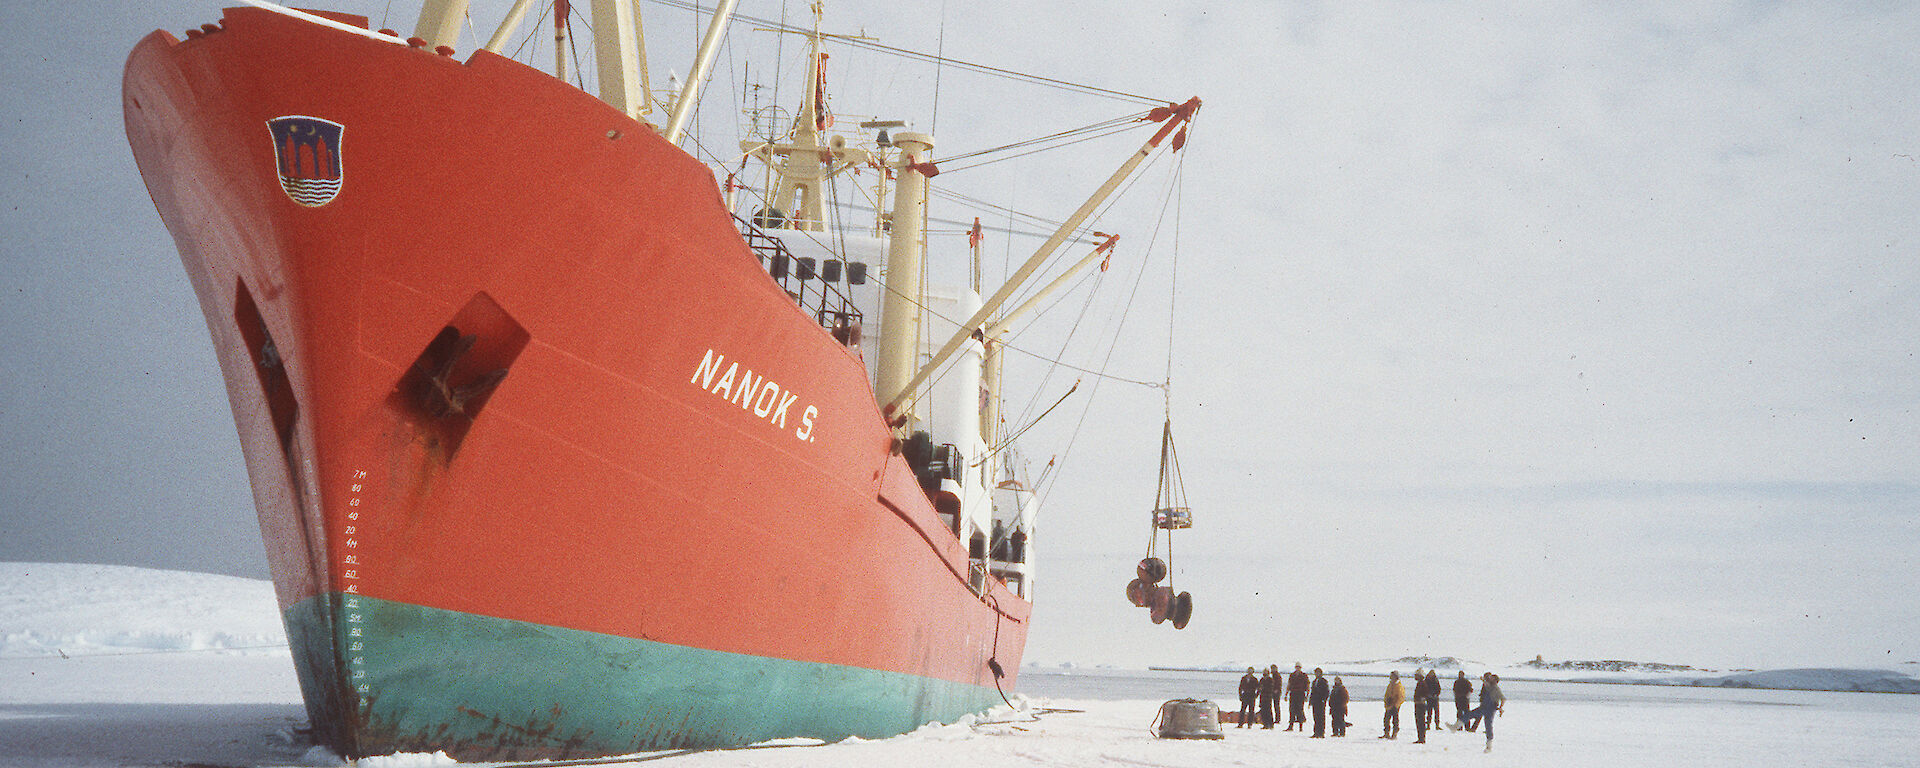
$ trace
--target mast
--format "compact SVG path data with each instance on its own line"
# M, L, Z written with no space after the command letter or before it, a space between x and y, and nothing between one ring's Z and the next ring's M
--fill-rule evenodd
M757 156L770 167L776 167L776 179L766 204L769 209L761 219L781 221L785 228L822 232L825 228L826 216L822 186L835 171L829 168L833 162L843 160L844 145L831 148L821 137L832 120L824 108L824 73L827 54L821 50L823 7L817 2L810 7L814 14L813 30L808 35L808 62L806 74L805 96L785 141L743 143L743 149Z
M641 19L631 0L592 0L594 47L600 99L633 118L640 119L653 110ZM466 0L429 0L428 7L423 7L420 35L426 39L426 30L446 28L457 34L458 22L465 12ZM571 12L569 0L554 0L555 77L564 80L568 78L569 19ZM530 10L534 0L516 0L484 47L488 52L499 53Z
M887 131L907 126L901 120L875 120L858 123L861 129L879 129L876 151L852 145L845 136L828 133L835 120L826 106L825 65L829 55L821 48L825 38L871 39L852 35L832 35L822 32L823 7L817 1L810 6L815 16L812 30L807 32L808 48L805 95L790 129L783 136L741 141L742 154L758 159L772 172L766 187L765 207L754 214L753 221L761 227L816 231L827 229L826 185L838 176L884 156L892 144ZM886 174L882 173L876 187L876 200L883 200ZM876 236L886 214L876 212Z
M998 432L1001 415L1001 388L1004 368L1003 345L998 337L988 335L983 341L982 382L982 404L979 428L982 441L988 445L990 452L999 446Z
M889 135L890 130L900 130L908 127L907 122L902 120L874 120L859 123L859 127L866 129L877 129L876 144L878 153L883 155L892 144L892 140ZM871 232L876 237L882 236L888 229L888 213L883 206L875 205L875 216ZM883 172L875 174L874 193L873 198L876 202L887 199L889 174Z
M461 23L467 12L468 0L427 0L423 3L414 35L426 41L426 47L430 49L440 46L452 46L457 40Z
M555 77L563 81L569 78L567 54L568 42L568 19L570 15L570 0L554 0L554 33Z
M881 403L897 400L913 376L918 356L922 286L922 241L928 173L932 167L926 163L934 139L926 134L903 132L894 135L892 141L901 151L898 164L881 320L882 336L880 340L876 370L875 391Z
M644 70L641 63L644 54L639 45L638 26L631 0L594 0L592 11L598 81L601 99L630 117L637 119L649 108L644 93Z

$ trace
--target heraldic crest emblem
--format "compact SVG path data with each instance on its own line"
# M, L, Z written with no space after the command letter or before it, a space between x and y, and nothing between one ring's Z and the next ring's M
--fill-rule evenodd
M275 118L268 121L276 158L278 178L283 189L292 200L306 207L320 207L332 201L339 193L342 183L341 138L344 128L341 124L316 117L293 115Z

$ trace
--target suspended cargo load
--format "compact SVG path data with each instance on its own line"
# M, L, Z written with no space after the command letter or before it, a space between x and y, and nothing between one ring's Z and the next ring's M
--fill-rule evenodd
M1171 621L1176 629L1184 629L1192 619L1193 603L1190 593L1175 591L1172 586L1173 531L1192 528L1191 509L1184 504L1185 496L1184 485L1179 473L1177 455L1171 434L1171 418L1164 424L1159 486L1155 508L1152 512L1148 552L1136 567L1137 578L1128 584L1126 593L1133 606L1148 608L1151 621L1156 625ZM1157 556L1164 538L1165 558Z

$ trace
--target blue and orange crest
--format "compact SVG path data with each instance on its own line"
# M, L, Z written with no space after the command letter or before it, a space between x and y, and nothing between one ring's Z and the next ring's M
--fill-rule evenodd
M278 167L277 171L280 184L288 196L298 204L309 207L323 207L337 196L342 186L343 166L341 157L341 138L344 128L341 124L316 117L293 115L280 117L268 121Z

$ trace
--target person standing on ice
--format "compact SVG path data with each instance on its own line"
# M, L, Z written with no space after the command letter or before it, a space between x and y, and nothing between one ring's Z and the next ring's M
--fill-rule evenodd
M1305 708L1309 690L1309 680L1300 663L1296 662L1295 669L1288 677L1287 691L1290 702L1288 731L1295 730L1296 725L1304 730L1306 721Z
M1335 676L1330 694L1329 703L1329 713L1332 719L1332 736L1337 737L1345 737L1345 731L1347 724L1346 719L1350 699L1349 694L1340 677Z
M1438 711L1443 688L1437 674L1437 669L1430 669L1420 683L1419 688L1424 691L1425 707L1425 728L1438 731L1441 726L1438 717Z
M1444 685L1438 676L1438 669L1433 669L1428 671L1429 697L1429 705L1428 709L1429 725L1432 730L1438 731L1443 727L1438 715L1441 699L1445 689Z
M1281 697L1282 679L1277 665L1272 665L1262 673L1260 680L1259 697L1260 720L1263 729L1273 729L1276 718L1276 708Z
M1426 733L1428 720L1427 675L1425 671L1417 668L1413 676L1413 692L1414 712L1416 723L1416 743L1426 743Z
M1503 714L1505 698L1499 688L1497 675L1488 672L1483 675L1478 707L1468 712L1465 718L1475 718L1485 725L1486 744L1485 751L1490 752L1493 738L1493 722L1496 714ZM1454 730L1458 730L1466 724L1462 722L1449 726Z
M1397 671L1391 671L1389 680L1384 696L1383 733L1381 739L1396 739L1399 728L1399 708L1404 703L1406 696L1404 688L1399 678Z
M1425 670L1417 667L1412 676L1412 699L1413 703L1417 737L1415 743L1425 743L1426 703L1426 697Z
M1311 738L1325 738L1326 710L1330 695L1329 687L1321 668L1315 668L1309 703L1313 712L1314 731Z
M1473 685L1465 676L1464 670L1461 670L1453 684L1453 689L1457 718L1470 730L1474 730L1474 724L1467 721L1467 713L1470 707L1469 701L1473 690Z
M1260 689L1260 680L1255 675L1255 668L1249 667L1239 683L1238 693L1240 701L1240 708L1237 718L1237 727L1244 728L1251 727L1255 716L1255 703L1258 697Z

